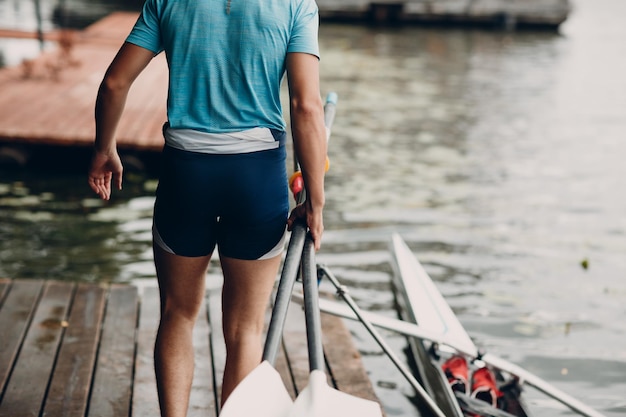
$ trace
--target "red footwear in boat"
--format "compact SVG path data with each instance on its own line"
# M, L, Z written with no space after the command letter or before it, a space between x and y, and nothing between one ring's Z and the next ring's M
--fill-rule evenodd
M472 379L472 384L471 397L484 401L497 408L498 402L498 398L502 396L502 392L497 387L494 375L487 367L477 369L473 374Z
M468 367L466 359L462 356L458 355L454 355L447 360L442 366L444 372L453 391L457 391L463 393L467 393L468 383Z

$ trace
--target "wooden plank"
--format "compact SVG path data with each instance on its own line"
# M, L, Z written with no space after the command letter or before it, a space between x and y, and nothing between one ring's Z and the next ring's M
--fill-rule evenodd
M280 347L278 350L274 366L281 376L286 389L292 399L296 399L298 392L294 380L290 364L288 360L285 348L285 341L283 336ZM271 319L272 309L275 302L275 298L272 298L268 311L266 321L268 325ZM272 296L273 297L277 296L276 295L275 291Z
M140 138L145 137L144 132L149 121L156 117L156 112L165 117L168 86L167 82L168 78L168 69L165 54L159 54L148 65L144 71L137 78L134 82L126 102L125 111L129 114L124 120L124 124L120 125L120 133L126 136ZM164 118L161 122L161 124L165 122Z
M34 31L28 31L12 29L0 29L0 38L25 39L39 39L39 34ZM47 41L59 41L61 32L57 30L52 31L44 32L43 35L43 39Z
M73 302L65 333L47 397L43 417L83 417L86 412L99 339L106 298L106 292L104 288L93 284L79 284Z
M221 406L219 403L221 396L221 385L223 379L226 355L226 351L222 325L222 289L223 277L220 275L212 275L209 283L209 287L207 291L207 312L209 321L210 331L211 354L215 387L216 409L218 413Z
M83 33L85 39L91 41L99 39L113 42L121 44L127 36L131 28L137 19L139 13L129 12L115 12L87 27Z
M0 308L1 308L4 301L6 295L10 286L10 280L4 278L0 278Z
M332 377L337 389L348 394L378 402L377 398L368 376L363 367L360 354L354 344L350 333L340 318L327 314L322 314L323 341L324 347L325 357L328 363Z
M57 351L64 329L62 324L66 319L74 287L71 283L47 282L41 299L26 337L18 359L0 406L0 417L31 416L39 416L41 407L44 400L50 376L53 369Z
M0 339L0 398L3 391L25 335L33 314L43 286L43 281L39 280L17 280L10 284L5 284L6 299L3 303L0 312L0 333L2 336Z
M322 334L325 356L328 366L326 370L330 385L345 393L374 401L379 402L376 396L368 376L363 367L360 354L355 347L350 334L341 319L327 314L322 314ZM284 336L284 345L296 388L300 392L308 385L309 368L305 318L301 307L297 305L290 305Z
M132 411L132 417L141 417L156 416L160 414L156 384L156 379L154 369L154 345L156 334L158 330L160 311L160 305L158 288L154 287L146 287L141 296L141 305L137 335L137 351L136 355L134 389Z
M193 337L195 352L195 367L189 406L188 416L193 417L217 417L217 412L216 406L217 400L213 383L213 376L210 341L209 337L210 333L210 327L208 319L208 312L205 300L202 305L194 330Z
M96 368L89 408L89 416L96 417L113 417L128 416L130 411L131 393L135 344L135 336L138 308L138 299L137 288L128 286L112 286L109 292L109 298L107 304Z
M287 317L283 334L283 347L285 351L285 355L290 367L294 386L297 393L299 393L307 386L310 372L309 368L307 339L304 313L301 306L291 303L288 310Z
M281 346L276 357L275 368L279 373L288 392L292 399L296 400L295 399L297 396L296 385L292 374L290 365L287 359L284 344L281 344Z

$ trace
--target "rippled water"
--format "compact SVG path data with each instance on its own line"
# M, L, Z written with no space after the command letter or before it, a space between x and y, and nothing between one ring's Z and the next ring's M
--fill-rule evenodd
M330 146L331 169L327 177L326 239L319 256L351 290L362 307L393 316L388 243L390 233L401 232L478 344L518 363L609 416L626 415L626 216L626 163L626 47L626 3L620 0L577 0L575 12L558 33L532 32L511 33L475 30L423 28L379 28L325 24L321 31L323 90L339 93L338 113ZM131 183L111 204L102 205L89 194L82 175L59 176L32 173L0 174L0 276L121 281L153 279L149 229L154 181ZM408 399L411 390L359 325L350 325L380 397L384 399L388 415L417 416ZM570 415L561 407L529 389L528 396L538 416ZM17 55L1 43L4 62L19 62ZM392 346L400 353L406 343L399 337L386 333ZM0 0L2 22L16 3Z

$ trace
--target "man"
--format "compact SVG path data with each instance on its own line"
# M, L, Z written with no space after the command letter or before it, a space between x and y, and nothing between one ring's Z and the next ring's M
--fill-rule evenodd
M164 127L163 169L157 192L153 224L154 256L161 297L161 319L155 347L155 369L162 416L186 416L193 373L192 329L205 293L205 275L213 249L217 245L224 277L223 318L227 354L222 391L223 403L239 382L260 363L263 348L262 335L265 311L281 259L285 227L299 218L305 219L317 250L323 233L322 211L324 204L323 178L326 153L326 137L319 86L318 15L315 0L147 0L137 23L106 72L97 96L95 149L89 173L89 185L104 201L110 198L112 185L121 190L123 169L116 148L115 133L130 86L154 56L164 50L169 68L168 122ZM303 172L307 201L294 209L287 220L288 196L285 163L285 128L280 101L280 84L285 71L288 79L291 125L295 151Z

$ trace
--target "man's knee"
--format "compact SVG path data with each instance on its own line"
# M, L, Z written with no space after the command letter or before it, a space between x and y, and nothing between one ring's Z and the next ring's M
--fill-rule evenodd
M189 321L193 326L198 316L201 304L202 303L195 303L189 300L185 302L179 302L170 298L166 298L163 303L161 315L162 320L170 320Z
M255 325L252 323L248 322L241 326L224 326L224 337L226 345L230 348L235 348L243 346L254 345L261 343L263 332L263 325Z

